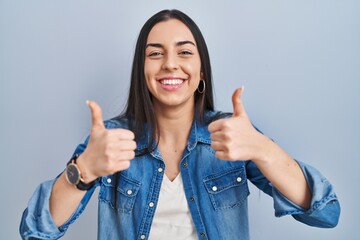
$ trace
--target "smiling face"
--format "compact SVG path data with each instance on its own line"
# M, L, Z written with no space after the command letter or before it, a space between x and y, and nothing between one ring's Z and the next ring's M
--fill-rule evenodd
M146 46L144 72L147 86L153 97L153 103L155 108L162 107L173 107L184 106L194 108L194 93L197 89L201 76L201 63L200 58L194 37L188 27L180 21L175 19L171 19L166 21L157 23L151 30L148 36Z

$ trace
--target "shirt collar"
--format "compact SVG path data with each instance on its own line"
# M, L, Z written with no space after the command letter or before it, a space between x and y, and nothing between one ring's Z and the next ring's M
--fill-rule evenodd
M199 142L207 144L211 144L210 132L208 130L208 120L205 116L204 121L206 123L201 123L200 121L196 120L194 120L191 128L189 137L187 145L187 147L189 151L195 148L197 143ZM136 151L141 151L145 149L150 141L150 135L146 134L144 136L137 141L137 146ZM147 132L148 129L146 125L144 131Z

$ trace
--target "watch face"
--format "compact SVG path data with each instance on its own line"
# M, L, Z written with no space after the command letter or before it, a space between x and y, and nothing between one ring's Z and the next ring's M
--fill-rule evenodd
M80 174L78 169L76 165L72 163L68 165L66 169L66 175L68 182L74 185L77 185L79 183L80 179Z

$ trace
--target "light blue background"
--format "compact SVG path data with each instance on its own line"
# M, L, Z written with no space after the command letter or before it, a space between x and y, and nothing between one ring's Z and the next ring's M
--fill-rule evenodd
M152 15L163 8L177 8L187 13L197 22L207 40L212 62L217 109L232 111L231 94L237 86L245 85L244 102L249 116L258 127L275 140L288 152L297 159L310 163L321 170L333 184L341 202L342 210L339 226L334 229L317 229L298 223L290 217L274 218L271 198L252 187L249 203L251 235L253 240L284 239L329 239L344 240L359 239L360 151L360 2L355 0L291 1L136 1L93 0L31 1L0 0L0 118L1 188L2 192L0 208L1 216L0 239L19 239L18 228L21 215L34 189L40 182L54 177L61 172L73 151L89 132L90 116L85 99L97 100L102 106L105 118L110 118L122 110L127 93L133 53L136 39L142 25ZM97 225L96 193L83 216L70 229L64 239L96 239Z

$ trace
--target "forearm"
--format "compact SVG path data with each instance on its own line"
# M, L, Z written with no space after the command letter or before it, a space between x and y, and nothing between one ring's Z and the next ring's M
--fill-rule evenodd
M296 204L306 209L310 208L311 200L311 193L306 181L305 177L301 169L295 160L293 159L283 150L275 143L265 136L264 136L261 153L258 158L253 160L264 175L273 185L275 188L290 200Z
M65 176L65 172L63 172L57 180L53 186L50 198L50 212L54 222L57 227L59 227L65 223L71 216L79 205L86 192L79 190L72 185L68 183Z

